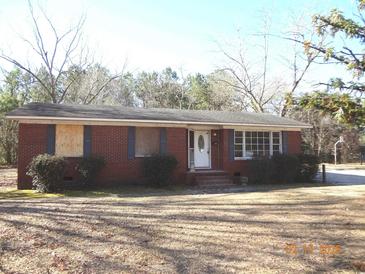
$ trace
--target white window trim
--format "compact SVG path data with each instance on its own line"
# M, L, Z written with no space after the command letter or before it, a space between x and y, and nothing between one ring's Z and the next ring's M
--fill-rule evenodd
M234 152L235 154L236 136L236 131L242 132L242 155L244 156L240 157L234 157L234 160L249 160L254 158L246 155L246 132L269 132L270 134L270 141L269 139L270 147L270 158L273 154L273 132L279 132L279 152L282 153L282 132L280 131L263 131L247 130L249 131L234 130Z

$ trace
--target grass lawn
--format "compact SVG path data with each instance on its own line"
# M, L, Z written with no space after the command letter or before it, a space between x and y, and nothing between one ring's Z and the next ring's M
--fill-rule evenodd
M7 273L169 273L235 272L269 273L318 272L348 272L365 271L365 186L327 186L305 187L296 186L291 188L261 187L250 192L206 194L183 190L167 191L131 190L91 193L79 197L76 191L59 197L38 197L6 194L9 190L3 190L0 202L0 272Z

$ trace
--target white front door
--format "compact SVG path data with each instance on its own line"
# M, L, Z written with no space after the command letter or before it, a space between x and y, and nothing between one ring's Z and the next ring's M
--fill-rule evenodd
M208 131L194 131L194 162L195 168L210 168L210 132Z

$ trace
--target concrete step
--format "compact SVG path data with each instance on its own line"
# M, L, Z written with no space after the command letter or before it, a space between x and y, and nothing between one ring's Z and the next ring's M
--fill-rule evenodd
M196 176L194 177L207 176L224 175L228 175L228 173L222 170L200 170L196 171L191 171L187 173Z
M235 187L238 186L232 183L223 183L225 184L219 183L211 183L207 184L198 184L197 187L200 188L226 188Z
M231 179L227 178L225 179L212 179L206 180L208 179L202 180L196 180L196 183L199 184L233 184L233 181Z
M228 173L222 170L196 170L198 171L194 171L188 172L188 176L191 176L193 184L194 184L198 187L202 187L206 188L211 187L215 187L215 188L236 186L233 182L232 178L230 177Z
M221 180L230 179L230 176L226 175L200 175L202 176L197 176L195 177L197 181L204 180Z
M207 176L199 176L195 178L195 183L196 181L197 186L202 187L221 187L234 186L233 181L228 175L220 175L212 176L214 175L211 175Z

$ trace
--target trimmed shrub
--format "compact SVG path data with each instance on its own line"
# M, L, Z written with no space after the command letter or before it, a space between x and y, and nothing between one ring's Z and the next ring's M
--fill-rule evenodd
M172 155L161 155L157 154L150 157L145 157L143 160L143 171L144 175L148 180L149 183L155 186L160 187L168 185L168 181L172 174L178 163L177 159Z
M317 173L319 160L315 155L302 154L294 155L289 155L277 154L279 155L274 155L269 159L254 159L249 162L249 182L256 184L268 184L273 183L284 184L296 182L310 182Z
M316 155L304 154L297 155L300 164L299 165L299 169L297 173L296 180L296 181L301 182L308 182L312 181L316 174L317 174L319 166L319 159Z
M277 154L272 156L270 160L272 164L272 181L275 183L292 183L294 182L298 172L299 168L299 162L298 158L294 155Z
M272 169L273 169L272 162L270 159L264 158L262 159L254 159L249 161L249 171L250 169L249 183L260 184L267 184L271 182L271 177L273 172Z
M32 176L32 182L33 186L37 191L45 193L54 192L57 190L62 188L63 182L63 178L66 165L66 161L63 157L55 156L47 154L42 154L33 158L31 162L28 167L27 175Z
M93 185L95 181L94 180L96 176L101 170L105 165L105 159L101 156L95 155L92 155L82 158L76 167L76 169L79 174L81 178L81 184L84 186L91 186Z

